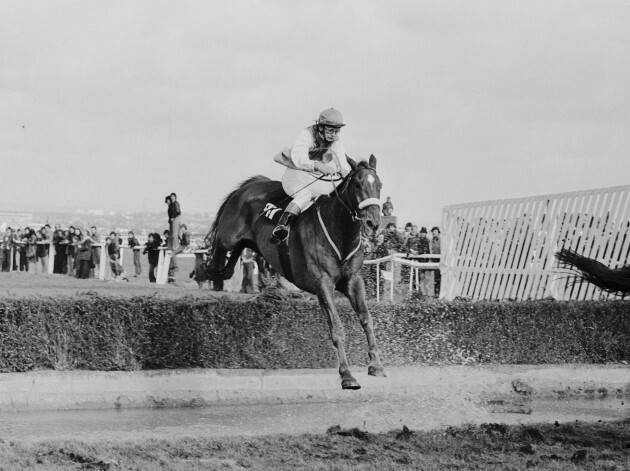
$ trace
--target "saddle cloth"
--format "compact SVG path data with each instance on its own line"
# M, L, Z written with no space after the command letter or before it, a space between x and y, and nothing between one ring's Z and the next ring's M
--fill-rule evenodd
M258 213L263 217L268 220L275 225L277 224L283 212L292 200L292 198L283 193L282 195L272 197L266 202L264 208Z
M294 199L283 192L282 195L274 195L270 197L259 214L275 225L277 224L282 214L292 200ZM315 202L327 196L319 196L309 203L304 209L302 213L309 209Z

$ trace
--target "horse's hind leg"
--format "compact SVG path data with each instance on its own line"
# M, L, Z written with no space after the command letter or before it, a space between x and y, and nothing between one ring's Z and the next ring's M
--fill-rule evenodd
M380 353L376 341L373 329L373 320L371 314L367 308L365 293L365 285L362 277L358 275L354 275L346 285L339 288L349 299L357 315L364 330L367 339L369 360L368 371L368 375L385 377L386 375L380 359Z
M361 389L359 384L350 372L349 366L345 350L345 333L334 303L334 286L331 279L323 279L318 290L318 298L329 325L332 341L338 353L339 365L339 372L342 378L342 389Z
M241 254L246 245L241 242L234 247L230 253L230 257L222 270L222 273L225 280L233 277L234 271L235 266L238 262Z
M223 269L225 264L227 251L217 248L215 248L212 252L206 271L209 279L212 281L213 289L216 291L223 291L223 280L225 279L223 276Z

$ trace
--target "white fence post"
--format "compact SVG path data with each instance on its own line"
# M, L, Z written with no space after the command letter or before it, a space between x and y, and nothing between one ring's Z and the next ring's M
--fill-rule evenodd
M94 245L100 246L99 268L99 272L98 276L99 280L106 280L106 270L108 265L107 260L106 248L104 244L99 243Z
M168 280L168 273L170 265L172 255L172 251L165 247L161 247L160 250L159 260L157 269L156 280L156 284L166 284Z
M391 271L390 292L390 300L393 301L394 297L394 293L395 273L395 264L393 254L391 257Z
M162 277L161 273L164 265L164 251L165 249L161 247L159 250L159 253L158 264L155 271L156 284L163 284Z
M49 241L48 246L49 244L48 264L47 271L48 269L48 274L53 274L54 272L54 268L55 248L53 243Z

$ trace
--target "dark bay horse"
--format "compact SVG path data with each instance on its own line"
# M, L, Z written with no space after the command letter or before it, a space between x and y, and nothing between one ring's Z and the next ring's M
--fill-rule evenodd
M372 155L368 162L356 162L348 158L352 170L330 196L301 214L292 224L288 244L291 274L287 275L276 246L269 241L274 224L260 215L267 202L284 195L281 183L261 176L250 178L241 184L224 199L207 237L212 246L208 275L214 279L229 279L243 249L247 247L261 254L276 270L289 279L292 273L293 282L298 288L316 295L329 326L333 344L337 350L343 389L361 389L350 371L345 350L345 333L334 303L334 290L338 290L348 298L358 316L367 338L369 359L368 374L374 376L385 376L374 334L372 317L366 306L364 281L360 274L364 258L360 234L375 231L380 223L380 197L381 183L376 171L376 158ZM226 265L226 255L229 250L231 254Z

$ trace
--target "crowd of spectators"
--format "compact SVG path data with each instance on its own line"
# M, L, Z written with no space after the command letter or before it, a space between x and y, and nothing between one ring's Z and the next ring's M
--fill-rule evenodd
M26 272L34 274L49 274L49 264L52 263L52 273L61 274L83 279L98 278L101 260L101 247L105 245L107 260L113 281L130 281L121 263L121 247L131 248L133 252L134 278L142 275L141 255L147 255L149 267L149 281L155 282L160 249L165 247L169 236L169 231L165 230L162 236L158 233L149 234L148 241L142 245L132 231L127 232L127 244L123 245L123 236L114 230L103 238L95 226L85 228L70 226L64 229L57 223L53 228L48 224L37 228L32 227L18 228L7 227L0 239L0 269L4 272L13 271ZM184 223L180 232L187 238L186 246L190 245L190 235ZM54 256L51 257L50 245L54 246Z
M403 231L398 230L395 223L389 222L386 227L378 232L371 238L363 240L365 257L366 260L380 259L393 254L403 254L403 258L415 259L417 263L439 262L439 258L423 257L414 257L421 255L441 254L440 246L441 240L439 226L432 227L430 236L426 227L420 227L410 222L405 225ZM418 288L424 295L439 297L441 278L439 270L419 270L419 284ZM375 295L376 291L376 270L375 265L367 265L364 275L368 294ZM389 270L389 262L384 262L378 265L381 270ZM402 279L409 275L409 267L402 267ZM383 284L380 283L382 295Z
M3 271L18 271L44 274L49 273L49 264L53 263L52 272L56 274L64 274L81 278L89 278L98 277L98 270L100 262L100 243L104 242L114 277L118 281L125 281L124 272L119 262L122 239L119 233L111 232L102 242L96 226L85 228L76 227L71 225L67 228L62 228L58 223L53 227L47 224L38 228L28 227L15 229L8 227L3 234L0 244L0 265ZM54 246L54 256L51 261L50 246Z

